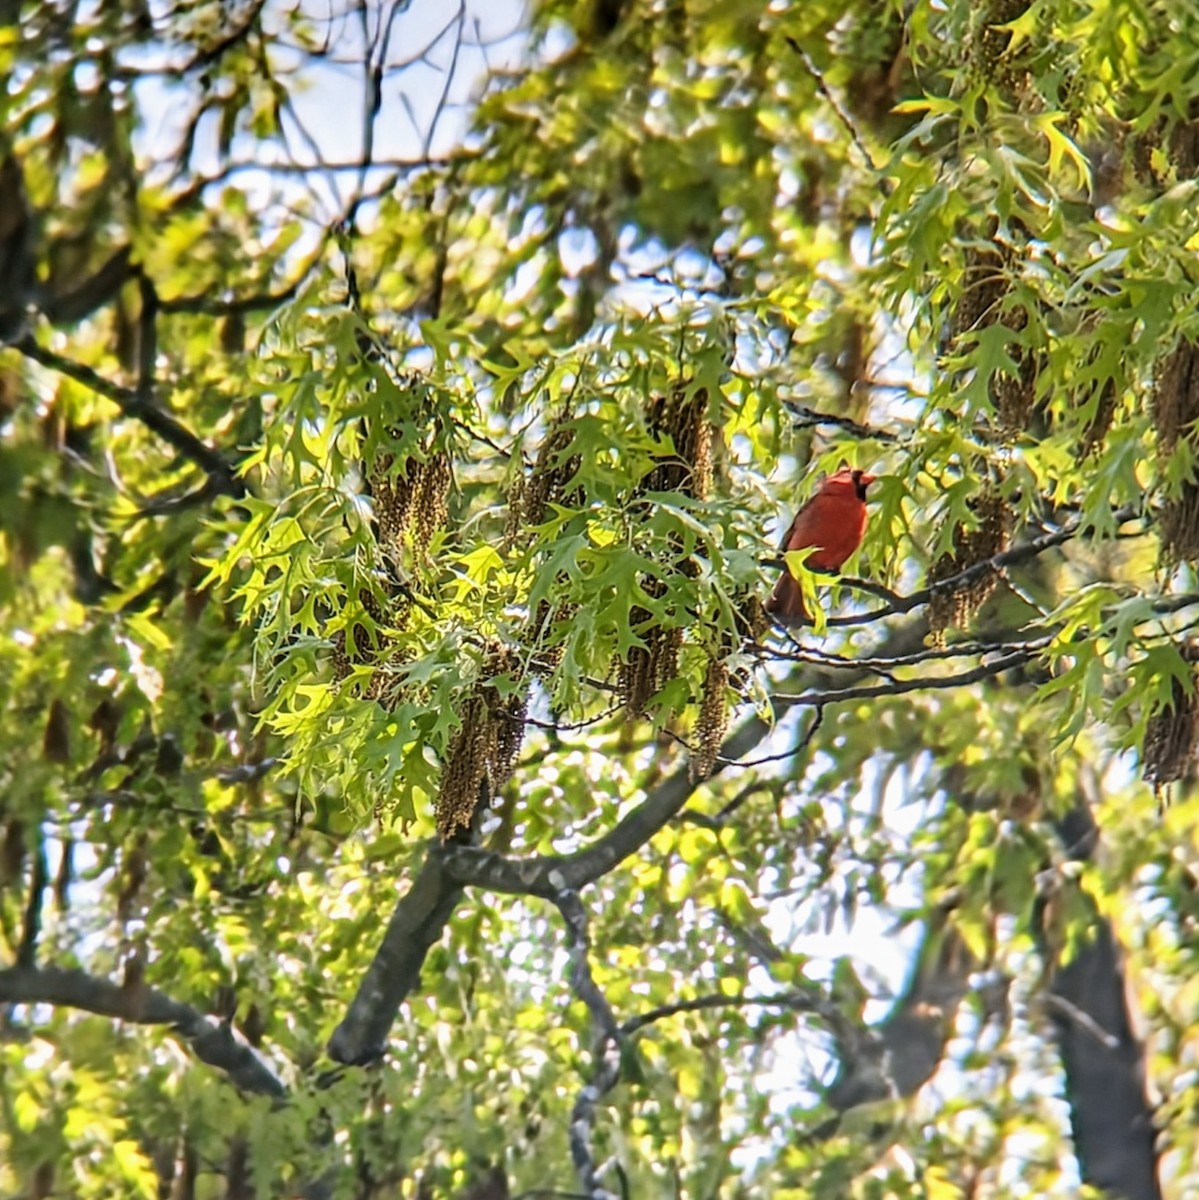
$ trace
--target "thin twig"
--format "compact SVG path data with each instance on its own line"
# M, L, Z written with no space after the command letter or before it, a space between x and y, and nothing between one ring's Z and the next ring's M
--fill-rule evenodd
M875 177L877 185L884 198L890 195L890 188L887 179L878 173L871 154L867 148L852 116L828 86L822 74L809 54L802 47L795 38L788 36L786 40L789 46L800 56L822 95L844 125L848 132L852 141L862 156L866 167Z
M600 724L617 714L625 707L623 699L594 716L572 723L560 723L504 713L497 714L503 718L527 726L555 733L564 733L580 731Z
M779 652L771 655L772 660L780 658L804 664L850 670L889 673L900 667L1015 649L1044 649L1052 640L1051 636L1019 640L997 637L993 639L976 639L941 647L929 647L910 654L872 658L852 658L813 648L795 652Z
M430 50L451 27L456 24L457 28L451 60L444 74L445 80L436 104L432 119L422 145L422 155L427 158L430 152L442 114L443 114L458 66L463 40L466 13L464 4L460 1L454 16L444 30L428 48Z
M783 399L784 406L796 419L796 428L808 428L816 426L833 426L861 438L867 438L886 443L895 443L900 440L899 436L891 432L862 424L843 415L820 412L791 399Z
M889 684L867 685L829 690L815 690L791 695L780 693L771 696L772 701L788 706L809 705L823 706L827 704L905 694L923 690L946 690L989 679L1006 670L1026 664L1035 657L1035 650L1020 649L993 662L956 675L899 680Z
M828 999L820 996L813 991L793 991L775 996L735 996L711 995L664 1005L629 1018L620 1027L621 1035L628 1037L649 1025L676 1015L729 1008L778 1007L825 1016L831 1012L836 1014L838 1025L843 1018Z
M1057 1009L1065 1018L1074 1023L1097 1040L1106 1050L1115 1051L1120 1049L1120 1040L1099 1025L1092 1016L1063 997L1055 993L1045 993L1041 999L1046 1008Z
M1070 541L1087 527L1081 518L1051 533L1013 547L906 596L892 595L886 606L861 614L828 618L828 627L844 627L868 624L886 617L909 612L926 604L937 594L955 591L1005 567L1030 561L1045 551ZM1118 526L1143 515L1138 507L1126 506L1112 514L1112 524ZM848 587L859 587L877 594L879 585L866 581L843 577L837 582Z
M811 724L798 744L784 751L751 759L723 759L719 755L717 761L724 765L746 768L762 765L792 757L800 754L807 749L823 722L825 713L822 705L817 705L817 711Z

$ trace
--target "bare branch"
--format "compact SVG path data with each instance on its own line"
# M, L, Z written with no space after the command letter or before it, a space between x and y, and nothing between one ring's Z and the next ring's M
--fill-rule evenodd
M885 601L896 611L907 611L908 600L898 593L874 581L856 577L842 577L836 580L837 585L847 587L853 590L862 591ZM780 560L774 560L771 565L780 565Z
M783 404L796 419L796 428L809 428L819 426L832 426L860 438L867 438L886 443L895 443L901 441L899 436L892 432L865 425L843 415L820 412L790 399L783 400Z
M937 594L956 591L995 571L1032 560L1045 551L1068 542L1088 527L1082 520L1078 519L1053 532L1013 547L905 597L889 592L887 606L862 614L828 618L828 627L856 626L870 623L888 616L909 612L926 604ZM1140 509L1134 506L1126 506L1112 514L1112 525L1118 526L1143 515ZM839 582L845 586L863 588L875 594L880 594L880 585L867 581L843 577Z
M734 996L712 995L665 1005L649 1010L623 1022L619 1031L625 1036L630 1036L653 1023L680 1014L729 1008L738 1009L761 1007L775 1007L816 1014L839 1027L843 1022L843 1016L830 999L814 989L809 991L793 991L773 996Z
M463 895L463 886L445 870L441 855L434 850L428 854L409 890L400 900L390 920L382 942L346 1014L329 1040L328 1052L335 1061L356 1065L374 1061L383 1053L389 1031L401 1003L419 982L420 971L429 949L438 940Z
M189 461L204 469L219 492L237 499L246 496L246 487L220 453L207 445L175 418L148 398L134 391L112 383L90 367L67 358L39 345L30 335L16 344L16 349L29 358L82 384L116 404L126 416L140 421Z
M976 656L983 654L1017 649L1042 640L1018 637L1018 630L997 631L993 636L982 636L944 646L931 646L908 654L853 658L812 647L794 651L763 651L763 656L775 660L779 659L826 668L838 668L857 672L868 671L889 675L899 667L916 665L933 661Z
M1047 645L1050 639L1046 639L1041 643L1018 649L992 662L958 674L936 677L925 677L823 691L815 690L791 695L777 694L771 698L789 705L814 705L819 706L853 700L899 695L922 690L946 690L985 680L1012 668L1027 664L1035 657L1038 649Z
M465 19L465 8L463 2L459 1L456 11L450 22L446 27L445 33L455 25L457 26L451 60L444 74L444 83L437 101L422 147L422 153L427 159L457 71L463 38ZM429 47L430 51L436 42L432 42ZM436 40L440 41L443 32Z
M783 752L762 756L752 759L728 759L718 755L717 762L722 766L733 766L744 768L765 764L797 756L809 747L816 734L822 726L825 714L822 706L817 705L817 710L813 719L803 736L796 745ZM722 813L725 819L730 815Z
M787 36L785 40L792 50L799 55L816 83L818 89L845 127L853 143L864 160L864 166L875 178L876 184L885 199L890 193L890 181L880 173L857 125L849 111L829 87L823 75L811 57L795 38Z
M594 1025L593 1056L594 1064L591 1077L580 1090L572 1109L569 1131L571 1153L584 1193L595 1200L607 1200L611 1195L600 1182L592 1148L592 1143L598 1103L620 1081L622 1032L606 999L594 981L588 957L590 943L586 912L576 892L564 889L554 899L567 925L572 989L589 1010Z
M603 877L624 859L635 853L680 812L697 787L685 766L661 782L647 797L605 834L573 854L515 858L466 844L432 844L408 892L400 899L382 943L347 1013L328 1044L331 1058L341 1063L371 1062L382 1054L388 1033L403 1000L417 984L424 957L442 933L465 887L480 887L503 894L539 897L558 904L563 892L576 892ZM714 774L720 773L726 763L742 759L772 731L773 724L753 714L725 739ZM917 622L890 635L889 647L897 654L912 653L921 643L925 627ZM782 696L772 701L776 719L787 713L792 703Z
M128 988L73 969L18 967L0 970L0 1003L43 1005L81 1010L138 1025L166 1025L183 1038L201 1061L225 1073L236 1087L248 1092L282 1098L287 1094L287 1087L269 1065L225 1023L217 1021L155 989L142 986Z

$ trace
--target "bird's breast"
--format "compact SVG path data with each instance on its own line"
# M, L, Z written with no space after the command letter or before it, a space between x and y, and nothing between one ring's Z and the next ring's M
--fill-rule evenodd
M806 563L811 569L837 571L860 545L866 524L866 506L853 494L843 497L838 495L817 495L799 515L787 546L789 550L817 547Z

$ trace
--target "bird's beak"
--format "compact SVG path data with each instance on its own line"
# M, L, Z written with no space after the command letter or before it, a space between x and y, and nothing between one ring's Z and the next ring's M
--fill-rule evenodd
M851 474L855 494L860 502L864 503L868 500L867 493L868 486L877 479L875 475L856 469Z

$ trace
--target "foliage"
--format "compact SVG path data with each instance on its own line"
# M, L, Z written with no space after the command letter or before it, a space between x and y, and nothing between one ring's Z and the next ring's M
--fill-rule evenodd
M366 2L335 14L283 3L41 4L0 2L0 697L0 933L6 1038L0 1082L0 1190L16 1194L441 1196L543 1194L805 1197L1007 1196L1113 1184L1086 1139L1096 1102L1069 1047L1071 1030L1132 1055L1122 1102L1161 1095L1152 1163L1182 1191L1196 1180L1193 989L1199 414L1199 14L1158 0L759 4L544 1L529 13ZM799 568L816 626L791 637L763 620L781 531L816 477L845 461L878 473L865 543L840 582ZM1068 990L1110 931L1144 1015L1141 1039Z

